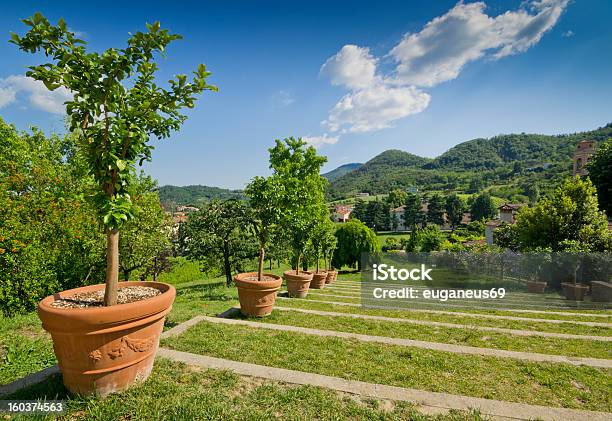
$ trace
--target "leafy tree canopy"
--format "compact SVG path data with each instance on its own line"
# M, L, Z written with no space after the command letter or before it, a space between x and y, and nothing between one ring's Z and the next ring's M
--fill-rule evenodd
M596 153L592 158L588 166L589 176L597 190L600 208L606 212L609 218L612 216L612 139L609 139L600 145Z

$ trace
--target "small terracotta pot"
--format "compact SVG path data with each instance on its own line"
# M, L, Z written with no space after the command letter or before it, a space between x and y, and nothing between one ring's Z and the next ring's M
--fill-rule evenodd
M263 276L275 278L272 280L266 280L261 282L257 280L257 272L249 272L245 273L237 274L234 278L238 291L241 313L246 316L253 317L262 317L271 314L275 301L276 295L282 284L282 277L264 272Z
M56 299L68 297L76 293L105 289L103 284L88 286L65 291L45 298L38 304L38 314L44 329L51 334L54 349L66 388L72 393L86 395L94 393L103 396L126 389L132 384L146 380L151 372L165 318L170 311L176 294L175 288L167 284L155 282L121 282L119 287L134 286L145 286L159 289L163 294L142 301L105 307L76 308L56 308L49 305Z
M528 281L527 284L527 288L529 293L544 293L545 289L547 285L547 282L537 281Z
M297 275L295 270L284 271L284 277L286 282L288 293L290 297L300 298L304 298L307 296L309 287L313 276L312 272L299 272Z
M566 299L573 301L583 301L586 293L588 289L588 285L577 283L576 284L570 283L562 283L562 285Z
M327 275L327 272L321 271L317 273L313 271L313 278L310 285L310 288L318 289L322 289L325 287Z
M333 283L336 279L337 275L337 271L333 270L331 270L327 272L326 283L327 284Z

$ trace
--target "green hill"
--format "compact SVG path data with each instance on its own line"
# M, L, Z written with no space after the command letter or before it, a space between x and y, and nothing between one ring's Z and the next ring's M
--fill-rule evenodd
M359 168L364 164L361 163L351 163L345 164L340 166L333 170L321 175L329 181L333 181L350 172Z
M388 193L391 189L399 187L407 187L415 184L420 178L432 175L435 179L437 175L430 171L424 170L424 166L432 161L428 158L424 158L401 150L388 150L373 158L358 168L332 181L329 188L329 197L334 198L353 195L358 192L367 192L372 194L383 193ZM431 182L436 182L432 178Z
M572 157L577 143L584 139L600 142L612 137L612 123L602 127L591 131L560 135L520 134L501 135L486 139L474 139L458 144L433 160L397 150L388 150L375 157L357 169L349 172L333 180L328 189L328 199L339 199L353 196L358 192L367 192L371 194L384 194L395 188L417 187L422 191L433 191L448 190L469 191L472 184L481 184L483 188L496 188L497 193L506 192L508 197L523 194L521 185L532 183L542 184L544 191L571 173Z
M200 185L180 186L167 185L159 188L158 193L162 204L168 207L174 205L194 205L215 199L243 199L245 194L240 190L232 190L214 187Z

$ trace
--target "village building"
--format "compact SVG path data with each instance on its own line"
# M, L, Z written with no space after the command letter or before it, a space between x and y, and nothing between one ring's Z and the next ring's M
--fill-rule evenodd
M596 150L595 141L583 140L578 143L573 157L573 175L584 176L588 174L587 166L592 156L595 154Z
M503 224L508 224L513 225L516 221L516 216L520 208L521 208L527 205L523 204L517 204L505 203L498 208L499 212L499 217L494 219L490 221L485 224L485 237L487 245L493 245L494 237L494 233L497 228Z
M349 205L336 205L333 210L332 215L332 219L334 222L338 222L343 223L348 221L353 210L353 207Z
M193 206L179 205L176 208L176 212L187 213L185 214L196 212L200 210L199 208Z

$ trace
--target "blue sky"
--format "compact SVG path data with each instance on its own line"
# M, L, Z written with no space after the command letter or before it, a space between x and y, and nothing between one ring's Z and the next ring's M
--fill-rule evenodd
M53 21L61 17L96 50L124 46L128 32L144 29L145 22L161 21L161 25L185 36L168 50L168 58L161 63L160 82L177 73L191 72L202 61L213 74L209 81L219 86L219 93L204 93L181 131L156 146L152 162L145 167L162 184L202 184L240 189L254 175L267 173L267 149L276 137L305 136L329 159L326 171L348 162L364 162L390 147L432 157L465 140L513 132L562 133L593 129L612 121L612 55L609 50L612 43L612 2L605 0L519 0L478 3L449 1L288 1L178 2L174 3L138 2L6 2L1 6L0 31L8 41L9 31L25 32L19 19L40 11ZM23 130L34 124L46 131L63 132L62 93L49 94L23 76L26 66L42 62L43 57L24 54L7 42L0 42L0 116Z

